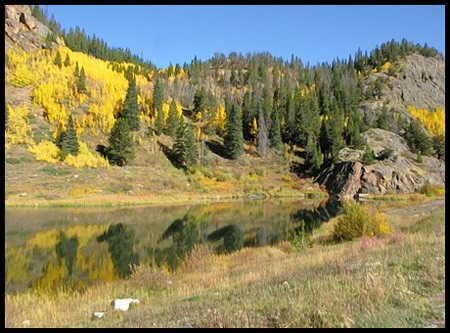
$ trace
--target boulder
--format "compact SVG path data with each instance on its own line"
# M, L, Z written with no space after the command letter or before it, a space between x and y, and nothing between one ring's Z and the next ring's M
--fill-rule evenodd
M362 134L363 138L379 159L372 165L364 165L360 162L363 152L362 150L354 150L347 147L342 149L339 154L341 161L321 171L315 181L325 186L329 194L340 199L347 199L359 194L383 195L389 191L393 193L413 193L421 186L428 182L434 185L445 185L445 162L439 160L434 157L423 156L423 163L418 163L415 155L409 151L404 139L393 132L373 128ZM381 160L381 153L389 148L393 151L389 158Z
M141 302L137 299L127 298L125 299L116 299L111 302L111 305L112 309L117 310L127 311L128 310L131 303L135 303L139 304Z
M330 195L339 199L348 199L352 197L358 192L361 187L361 178L363 170L363 166L361 162L349 161L347 162L340 162L322 171L318 176L315 181L321 185L325 185L327 191Z

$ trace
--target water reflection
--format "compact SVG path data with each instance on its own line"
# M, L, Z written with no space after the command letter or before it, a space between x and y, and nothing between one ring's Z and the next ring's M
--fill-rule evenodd
M91 284L125 277L131 273L131 265L147 265L164 266L171 270L175 270L197 244L207 244L217 253L229 253L250 246L263 246L289 239L300 229L301 220L305 221L305 231L310 232L338 213L340 202L328 200L320 203L307 203L300 201L276 202L272 201L194 205L188 206L144 207L120 209L73 209L45 210L7 209L5 216L5 288L7 292L23 291L28 288L51 290L63 287L70 289L82 289ZM27 225L30 215L34 221L32 225Z
M115 270L118 273L119 277L124 277L131 274L130 265L139 265L139 254L133 252L133 248L135 239L135 231L133 227L119 223L109 227L108 231L97 237L97 241L100 242L106 241L108 244L108 250L111 255Z

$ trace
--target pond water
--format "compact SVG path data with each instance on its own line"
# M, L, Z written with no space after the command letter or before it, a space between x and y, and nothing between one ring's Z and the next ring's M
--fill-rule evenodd
M309 232L336 215L340 207L340 202L331 200L316 202L309 200L298 201L290 200L275 201L271 200L257 201L228 202L201 204L112 208L6 208L5 213L5 292L20 292L32 288L47 290L63 287L78 289L82 289L91 284L125 277L131 273L130 265L142 265L166 266L171 270L175 269L197 244L208 244L217 253L232 252L243 247L267 245L290 239L300 228L302 219L305 223L305 231Z

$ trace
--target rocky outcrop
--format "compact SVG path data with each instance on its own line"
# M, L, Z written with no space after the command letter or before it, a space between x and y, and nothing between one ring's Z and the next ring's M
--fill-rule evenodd
M345 148L340 151L341 162L325 169L319 174L315 181L325 186L329 194L340 199L351 198L358 193L375 195L380 194L385 194L389 191L393 193L414 193L418 188L426 183L441 185L445 185L445 163L433 157L423 156L423 163L416 162L416 155L410 152L403 138L392 132L379 129L371 129L361 135L379 159L374 165L363 165L360 160L364 152L360 150L353 150L349 148ZM380 160L383 152L390 148L392 152L388 158Z
M398 121L400 115L407 126L414 117L405 111L407 106L411 105L417 108L421 108L432 110L439 106L445 107L445 60L439 56L433 57L427 57L417 54L413 54L401 60L403 65L401 71L392 76L385 73L374 73L364 80L363 85L365 89L377 79L381 79L387 82L383 92L384 96L373 101L366 101L362 104L361 109L363 118L366 124L372 126L382 113L383 102L387 102L388 114L387 126L389 130L399 134L401 131Z
M407 57L404 61L403 72L398 74L396 79L392 83L393 100L394 104L400 104L405 106L412 105L418 108L423 108L431 110L438 106L445 106L445 61L439 57L425 57L418 54L414 54Z
M9 48L12 48L16 45L27 51L36 51L42 48L46 36L51 30L33 17L29 5L5 5L5 54Z

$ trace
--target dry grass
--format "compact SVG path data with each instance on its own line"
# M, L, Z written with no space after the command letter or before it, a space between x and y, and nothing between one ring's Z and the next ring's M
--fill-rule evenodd
M58 297L28 293L20 295L5 295L5 322L7 327L23 327L22 321L29 319L31 327L422 327L434 322L444 325L442 306L435 302L433 297L444 291L445 267L445 210L423 219L413 221L387 216L388 223L396 230L393 234L382 238L366 238L344 243L321 242L333 229L334 219L314 232L315 246L298 251L287 242L258 248L246 248L228 255L216 255L208 247L197 247L175 273L170 273L164 268L137 267L129 279L93 286L83 293L60 293ZM100 320L91 319L92 312L108 310L110 301L118 297L138 298L141 302L126 312L109 312Z

